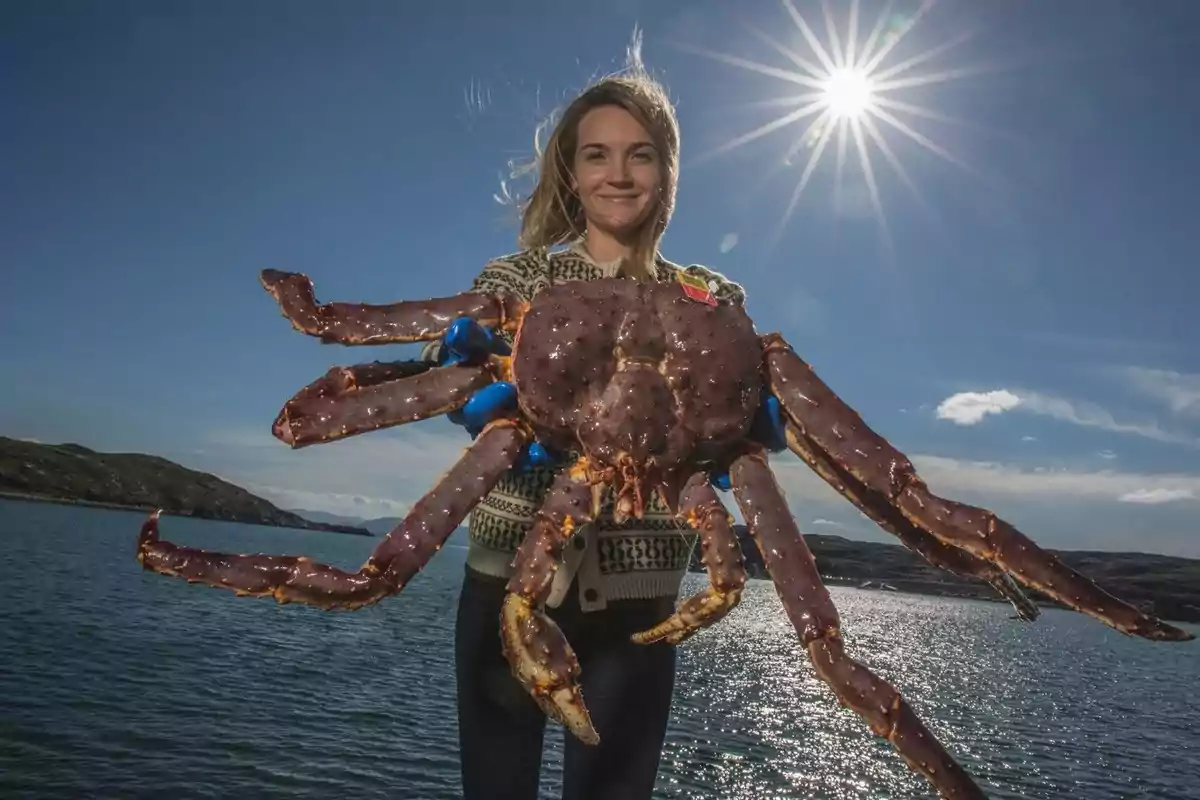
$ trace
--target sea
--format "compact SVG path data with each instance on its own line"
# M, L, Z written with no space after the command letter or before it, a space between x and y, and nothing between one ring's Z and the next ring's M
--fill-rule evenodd
M466 550L446 547L400 597L361 611L336 613L248 598L143 572L133 557L141 513L0 500L0 798L330 798L432 800L459 796L452 629ZM993 798L1048 798L1200 800L1200 642L1161 644L1126 637L1082 615L1049 608L1034 625L1014 621L1003 604L833 587L851 654L899 688L926 722ZM768 581L752 581L735 613L681 647L675 701L654 798L888 800L935 797L930 787L817 679ZM305 554L340 567L358 568L376 542L366 537L165 517L162 535L176 542L226 551ZM562 730L549 727L541 798L559 797ZM700 587L704 576L688 576L685 591Z

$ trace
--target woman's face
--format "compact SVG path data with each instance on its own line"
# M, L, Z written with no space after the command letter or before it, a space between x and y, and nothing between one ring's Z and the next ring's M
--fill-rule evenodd
M580 198L589 225L619 237L637 230L656 208L662 179L660 157L648 132L629 112L617 106L605 106L589 110L580 121L578 131L578 146L575 154L572 187Z

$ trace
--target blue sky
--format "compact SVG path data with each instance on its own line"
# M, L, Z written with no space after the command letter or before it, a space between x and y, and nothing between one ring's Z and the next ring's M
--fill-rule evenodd
M1200 108L1184 101L1200 77L1195 45L1176 34L1200 24L1200 4L1162 0L1151 15L1120 2L941 2L920 13L919 0L896 0L890 31L911 24L880 70L930 50L932 55L893 78L944 77L886 95L934 114L893 113L956 163L881 122L880 131L913 185L906 185L875 145L869 148L888 234L884 236L853 147L838 195L832 146L821 160L779 237L774 236L812 148L783 159L805 129L793 124L715 158L699 157L787 111L761 102L807 89L697 54L707 48L793 72L798 68L750 30L763 30L811 62L817 59L779 3L691 0L407 4L392 2L9 2L3 11L0 226L1 435L154 453L222 475L282 505L369 517L399 513L425 491L468 442L444 420L293 452L269 436L270 423L287 396L334 364L407 357L412 348L352 349L323 345L292 331L256 280L263 266L307 272L322 299L382 302L462 291L488 258L515 250L512 212L495 201L510 159L529 156L535 124L592 77L619 68L634 25L644 29L644 57L678 102L685 154L678 206L663 249L675 261L706 264L745 284L758 328L779 331L869 423L912 457L936 492L989 506L1049 547L1154 551L1200 557L1200 335L1193 213ZM775 460L796 517L806 531L887 540L789 454ZM796 7L828 45L819 3L797 0ZM863 0L859 41L865 39L881 7ZM847 6L839 2L836 22L844 41Z

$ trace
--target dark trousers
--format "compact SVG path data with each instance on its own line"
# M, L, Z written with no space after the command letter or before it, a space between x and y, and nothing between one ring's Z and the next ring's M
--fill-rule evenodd
M674 610L674 598L610 602L605 610L583 614L579 606L577 588L573 587L559 608L546 610L563 631L580 660L582 694L601 741L599 745L585 745L566 732L562 800L649 800L653 791L672 700L676 660L675 647L664 643L636 645L629 636L665 620ZM456 671L463 800L536 800L538 792L546 717L511 673L499 639L500 608L505 594L504 582L468 570L461 590L456 627Z

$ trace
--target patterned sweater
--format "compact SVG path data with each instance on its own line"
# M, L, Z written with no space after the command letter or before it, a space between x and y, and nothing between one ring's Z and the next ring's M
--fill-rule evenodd
M577 584L580 605L584 611L604 609L610 600L676 596L697 537L691 529L674 519L655 493L647 504L643 519L616 524L612 517L611 495L594 523L581 529L564 550L564 563L556 574L548 604L557 608L573 583ZM507 579L519 544L533 524L533 517L555 476L554 468L538 468L527 472L510 471L472 512L469 523L468 566L479 573ZM595 263L580 245L557 252L525 251L496 259L486 265L474 282L472 291L514 293L527 301L553 284L575 280L595 280L614 275L619 263ZM657 280L674 281L678 270L703 279L720 301L744 304L745 296L741 286L702 266L679 266L658 257ZM425 358L436 358L436 344L427 349Z

